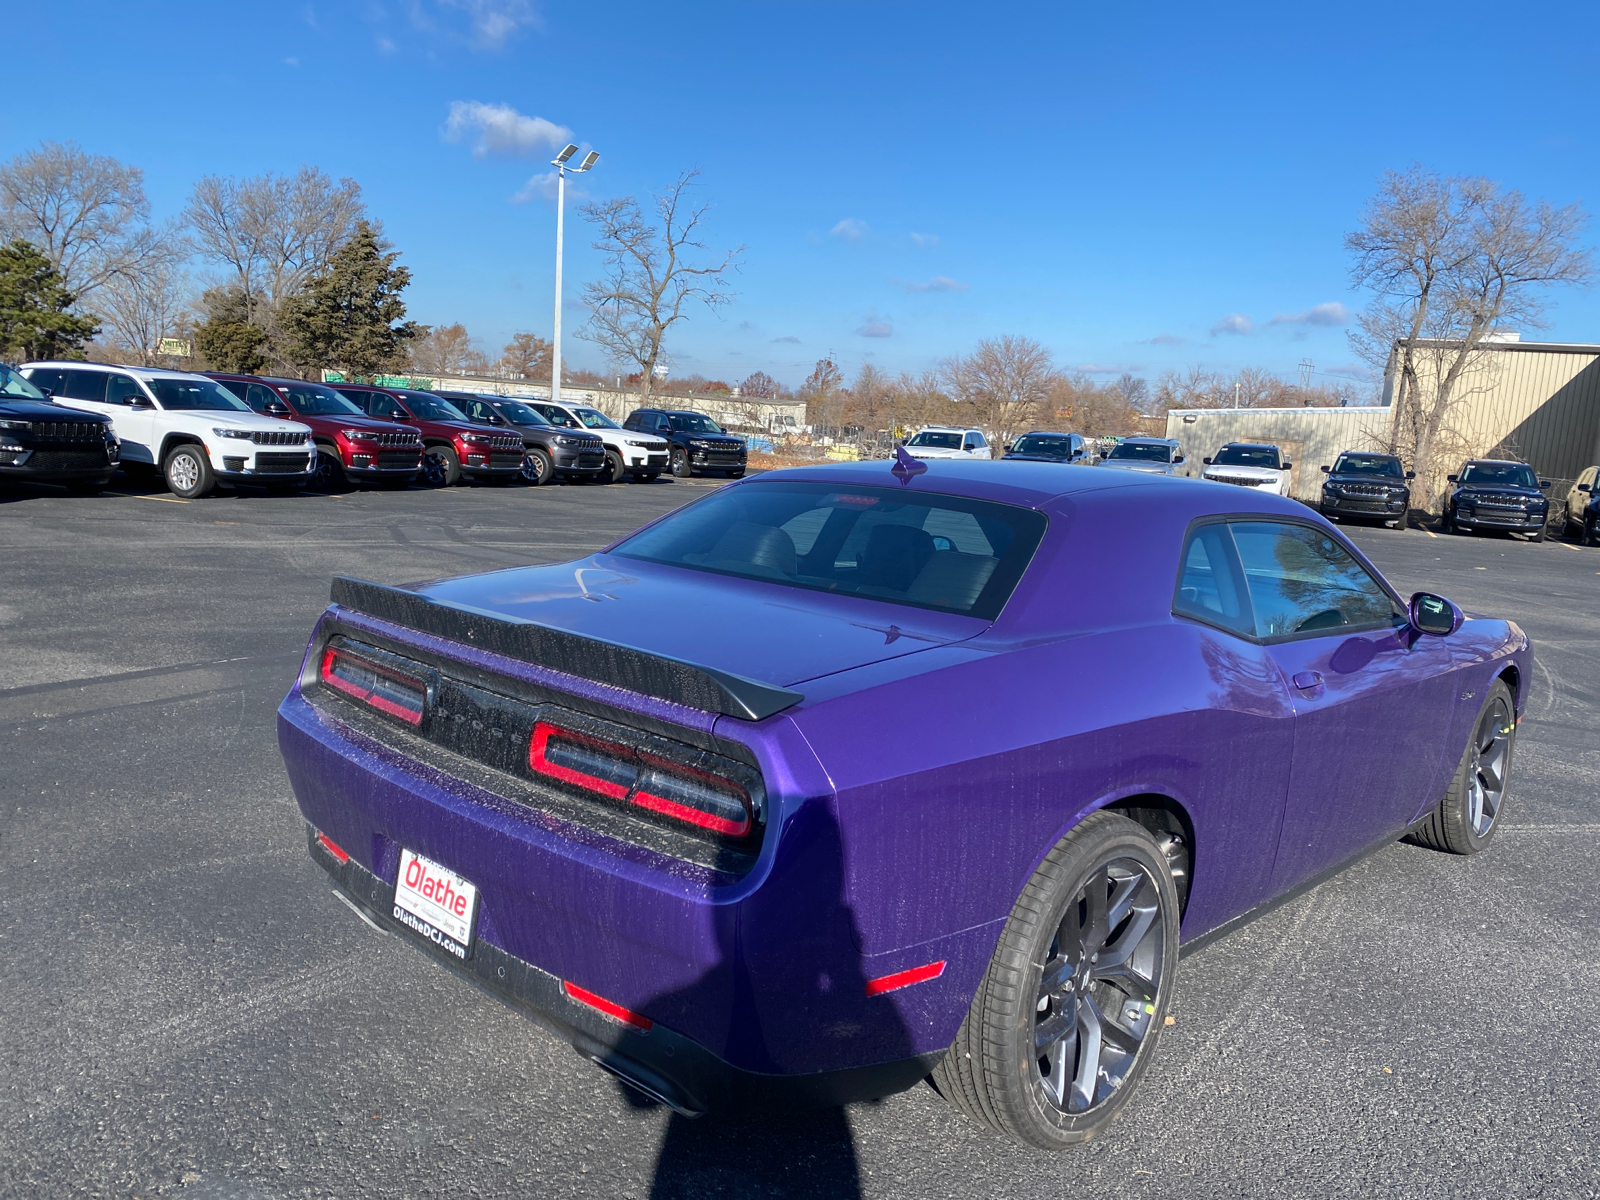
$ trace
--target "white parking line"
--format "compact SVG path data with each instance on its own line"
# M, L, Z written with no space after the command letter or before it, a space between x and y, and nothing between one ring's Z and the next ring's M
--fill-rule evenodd
M133 495L130 498L155 501L186 504L190 501L174 497L159 496Z
M1430 530L1424 529L1423 531L1431 538L1437 538L1438 535Z

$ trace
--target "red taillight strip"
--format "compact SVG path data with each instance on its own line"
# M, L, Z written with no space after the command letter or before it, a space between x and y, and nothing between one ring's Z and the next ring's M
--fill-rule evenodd
M636 757L630 749L544 722L538 722L535 726L529 752L529 764L532 769L555 779L594 791L613 799L625 799L630 789L625 785L605 780L549 761L545 753L551 735L613 753L630 761Z
M941 976L946 965L945 959L866 981L866 996L874 996L896 990Z
M329 838L326 834L319 831L316 836L319 843L342 865L349 861L350 855Z
M423 711L408 709L336 675L333 670L335 659L342 657L395 681L415 688L425 696L427 689L426 682L383 669L365 659L330 646L325 650L321 672L322 682L371 706L414 725L421 725Z
M646 1018L568 981L563 981L563 987L569 997L621 1022L643 1031L649 1031L653 1026L653 1022Z
M710 813L640 790L633 793L632 802L639 806L725 835L738 837L748 833L750 826L749 817L739 822L734 822Z

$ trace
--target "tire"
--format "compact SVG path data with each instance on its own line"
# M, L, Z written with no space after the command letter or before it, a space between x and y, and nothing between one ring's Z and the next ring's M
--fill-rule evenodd
M1514 699L1506 682L1497 679L1491 686L1472 725L1472 732L1446 796L1407 840L1428 848L1463 855L1479 853L1492 841L1504 809L1517 732Z
M551 482L555 473L553 462L548 452L536 447L528 450L525 456L522 471L522 477L529 486L542 486Z
M185 499L201 498L215 488L215 476L204 447L193 443L185 443L177 446L168 453L163 464L163 473L169 489L173 494Z
M1025 1145L1055 1151L1091 1139L1114 1122L1150 1065L1176 982L1180 901L1163 851L1147 830L1118 814L1093 813L1050 851L1017 900L954 1044L932 1075L940 1092L969 1117ZM1095 1047L1093 1062L1076 1052L1085 1042ZM1117 960L1100 966L1101 955Z
M607 450L606 457L606 471L601 477L606 483L620 483L626 478L627 474L624 462L619 454Z
M1548 533L1548 523L1540 527L1537 533L1532 536L1530 540L1537 543L1541 543L1546 540Z
M436 445L426 448L423 459L423 472L428 482L434 486L454 486L461 481L461 469L459 457L451 446Z
M331 493L346 490L350 485L341 460L336 453L330 453L327 449L318 447L316 469L311 484L318 490Z
M670 465L669 469L674 478L692 478L692 470L687 453L680 448L674 448L671 453Z

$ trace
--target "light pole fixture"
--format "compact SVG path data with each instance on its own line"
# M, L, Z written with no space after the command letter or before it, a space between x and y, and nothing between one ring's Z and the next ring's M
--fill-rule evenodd
M589 151L578 166L569 166L570 161L578 150L578 146L568 143L550 163L558 169L558 194L555 269L555 299L553 324L551 402L559 404L561 396L561 352L562 282L564 226L564 182L566 172L585 173L595 165L599 157L597 152Z

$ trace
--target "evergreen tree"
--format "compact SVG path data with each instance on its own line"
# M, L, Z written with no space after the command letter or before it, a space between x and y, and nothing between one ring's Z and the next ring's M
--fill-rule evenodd
M98 322L91 316L76 316L67 311L76 299L43 253L30 243L20 239L0 247L0 356L20 360L81 357L83 344L98 331Z
M405 320L405 306L399 294L411 282L409 269L397 265L398 253L385 248L372 224L362 219L349 240L335 253L326 270L312 279L304 292L285 301L282 322L291 358L307 371L325 367L341 371L347 378L368 377L386 369L400 370L407 360L410 342L423 332L416 322Z
M267 362L266 347L269 336L251 318L249 300L241 286L209 289L201 296L208 318L195 331L196 348L213 370L249 374L258 374Z

